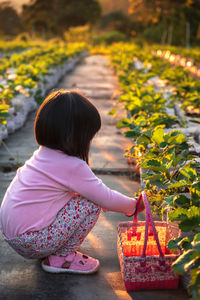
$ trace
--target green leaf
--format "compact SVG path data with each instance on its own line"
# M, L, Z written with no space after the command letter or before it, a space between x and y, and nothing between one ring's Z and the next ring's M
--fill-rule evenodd
M191 180L189 181L194 181L196 179L197 175L197 173L195 169L189 167L185 167L179 170L182 175L183 175L189 179Z
M175 209L169 212L169 217L170 221L181 221L186 219L187 217L188 210L184 208L177 208L179 209Z
M171 185L169 185L169 189L176 188L187 187L188 186L186 181L185 180L181 180L181 181L175 183Z
M174 205L180 206L184 208L189 208L190 206L190 199L184 195L178 194L180 195L175 196L173 202Z
M196 268L191 270L190 274L192 278L192 279L189 284L189 291L193 297L191 298L194 300L199 300L200 298L200 272L199 268Z
M155 167L161 167L162 165L162 164L159 160L153 159L149 159L151 160L148 160L144 163L146 163L146 166L152 167L150 166Z
M125 132L125 136L128 138L135 138L139 136L140 134L141 133L136 130L130 130Z
M169 241L168 246L167 246L169 250L175 250L179 249L179 242L180 242L182 238L181 237L174 240Z
M158 181L162 181L166 178L161 174L156 174L152 175L146 174L142 174L142 178L145 179L147 179L151 181L151 182Z
M179 225L179 227L182 231L187 232L198 229L200 226L200 208L195 206L191 206L190 208L179 208L169 212L169 217L170 221L181 221Z
M148 129L150 130L143 131L143 135L144 135L149 138L151 138L152 134L152 129Z
M187 141L186 140L186 139L183 133L179 131L173 131L170 133L170 137L168 139L168 143L171 144L181 144Z
M3 112L0 111L0 115L1 119L3 116L4 118L9 116L9 113Z
M139 136L137 140L137 145L144 144L149 144L149 140L150 142L149 138L144 135L140 136Z
M169 196L165 198L165 203L169 205L172 205L173 204L173 200L174 196L172 195L173 196Z
M194 251L195 249L200 255L200 242L196 242L198 243L195 243L194 247Z
M176 156L176 154L174 150L173 164L173 166L178 166L179 165L186 160L181 154ZM179 172L181 170L180 168Z
M190 249L186 251L180 256L179 257L172 265L174 269L175 272L179 274L184 274L185 270L185 266L188 262L196 257L196 251L192 249Z
M116 108L112 108L108 113L108 115L112 115L115 116L117 112L117 109Z
M194 236L194 240L192 241L196 242L200 242L200 232L198 233Z
M135 150L135 145L133 145L130 149L130 153L133 154Z
M196 267L194 266L199 266L200 264L200 257L199 259L198 255L193 259L192 259L186 264L185 265L185 270L187 273L190 269L194 269Z
M6 112L9 108L9 105L4 104L0 104L0 112L2 109L2 111L6 110Z
M160 145L163 141L164 143L164 132L163 128L155 128L154 132L153 130L152 140L158 145Z
M151 159L147 160L140 166L145 169L149 169L155 171L160 171L164 170L165 171L166 169L159 160L154 159Z
M120 120L117 125L116 127L119 128L129 127L131 124L132 123L130 119L120 119Z
M138 97L141 97L141 92L139 88L138 87L137 85L135 88L136 89L136 93Z
M148 95L146 95L142 98L143 102L148 102L146 103L150 102L148 103L153 103L153 99L151 95L150 97L149 93Z
M183 219L181 223L180 222L179 227L182 231L187 232L189 232L194 230L198 230L199 227L200 229L200 214L199 216L197 211L197 213L192 215L190 211L191 209L189 210L188 208L188 213L186 217L184 218Z
M171 167L173 163L172 159L166 166L167 169L169 170Z
M165 142L161 142L160 145L161 148L165 148L167 145L168 144L164 141Z

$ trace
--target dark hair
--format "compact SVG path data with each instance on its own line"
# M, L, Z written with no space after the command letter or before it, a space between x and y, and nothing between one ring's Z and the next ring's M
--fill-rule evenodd
M101 127L101 119L98 111L94 105L83 95L76 91L71 91L63 89L52 92L48 95L40 107L37 113L34 126L35 136L37 143L52 149L60 150L69 155L78 157L84 160L88 163L88 157L91 140Z

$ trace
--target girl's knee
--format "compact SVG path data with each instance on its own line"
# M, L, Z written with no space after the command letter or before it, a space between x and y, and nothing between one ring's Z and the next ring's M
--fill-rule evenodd
M93 209L96 214L99 215L101 211L101 207L95 204L94 205L94 209Z
M91 213L95 213L93 214L99 215L101 211L101 207L95 203L91 201L84 198L81 198L81 201L83 201L83 205L87 207L90 212Z

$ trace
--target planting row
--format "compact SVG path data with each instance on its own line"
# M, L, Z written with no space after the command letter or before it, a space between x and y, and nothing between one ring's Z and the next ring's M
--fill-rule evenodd
M19 52L25 50L34 46L35 46L40 44L37 42L32 42L18 41L7 41L7 42L2 40L1 42L0 40L0 55L5 54L9 54L13 52Z
M157 51L168 51L173 55L177 55L181 57L187 59L185 60L190 61L195 65L199 65L200 63L200 49L198 48L192 48L188 49L174 46L170 46L168 45L166 46L157 45L153 46L153 49ZM173 61L173 57L172 56L171 61ZM182 61L182 64L184 67L183 62L185 61ZM187 65L190 66L190 64Z
M191 143L190 138L185 135L182 130L178 130L177 128L187 129L188 119L178 117L175 113L174 106L178 100L182 108L185 100L185 94L194 90L199 93L197 88L195 79L190 77L187 72L179 68L173 69L169 64L154 56L148 51L141 49L134 45L120 44L116 44L110 48L111 58L112 63L118 75L121 88L121 94L119 101L124 103L124 108L127 112L127 118L120 120L118 127L129 128L124 134L132 140L132 145L127 151L126 156L135 160L137 164L142 170L141 178L143 187L149 196L154 212L163 217L167 211L169 222L177 222L179 227L183 234L180 238L170 241L168 246L171 250L180 249L182 252L181 256L176 260L173 266L176 272L180 274L184 274L189 270L191 278L188 288L189 293L194 297L200 296L200 185L199 164L196 155L191 153Z
M154 49L152 53L170 62L171 64L176 65L182 66L184 69L189 71L191 75L200 78L200 50L198 49L191 49L189 50L176 47L160 46L154 46L153 49Z
M163 87L163 94L167 101L167 112L171 115L177 115L180 121L179 129L186 134L192 134L198 143L200 140L199 136L200 128L199 124L200 120L199 118L200 114L199 106L200 108L200 84L198 80L190 75L188 71L180 67L173 66L169 63L164 61L160 58L156 57L150 53L149 48L141 53L141 51L136 51L136 54L139 60L143 62L143 66L150 70L146 76L153 76L153 78L151 77L151 82L156 84L158 89ZM180 126L185 128L186 129L180 128ZM194 142L194 148L196 146Z
M52 44L46 43L39 47L33 48L17 54L12 54L8 59L4 58L1 62L0 67L0 102L0 141L6 138L8 134L23 126L29 112L37 108L37 103L41 103L41 102L47 91L54 87L66 72L72 70L81 57L85 55L87 48L84 43L67 45L63 43L57 44Z

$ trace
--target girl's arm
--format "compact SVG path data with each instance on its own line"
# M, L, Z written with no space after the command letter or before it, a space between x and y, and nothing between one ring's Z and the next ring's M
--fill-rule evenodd
M135 211L136 207L136 199L128 197L116 191L109 188L97 177L95 175L84 161L81 161L78 167L71 173L70 180L71 189L90 201L92 201L101 207L106 210L124 213L128 215L132 215Z

